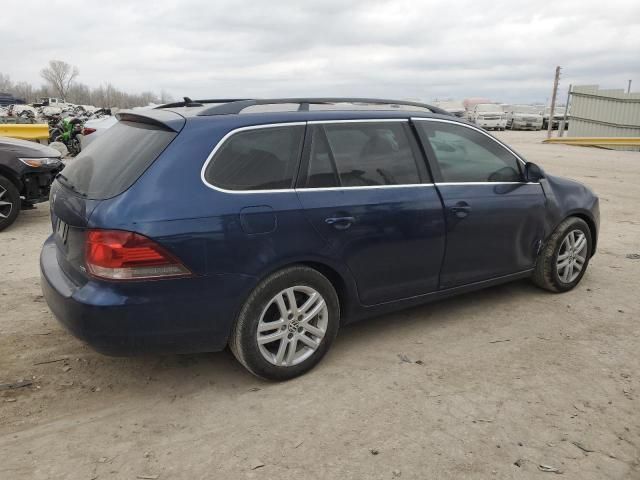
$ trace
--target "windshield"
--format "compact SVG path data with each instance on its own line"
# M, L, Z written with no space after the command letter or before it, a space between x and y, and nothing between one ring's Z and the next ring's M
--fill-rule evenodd
M525 105L516 105L518 106L514 106L513 111L517 113L519 113L540 114L541 109L540 107Z
M557 107L556 105L554 112L554 116L561 115L563 115L564 109L565 111L565 106L563 105L558 105ZM551 111L551 109L550 107L546 107L544 111L546 115L549 115Z
M490 112L501 113L503 112L501 106L497 104L479 104L477 107L477 111L482 112Z
M79 194L90 199L106 199L121 194L134 183L176 136L175 132L153 125L143 123L120 121L97 138L72 161L59 176L61 184Z

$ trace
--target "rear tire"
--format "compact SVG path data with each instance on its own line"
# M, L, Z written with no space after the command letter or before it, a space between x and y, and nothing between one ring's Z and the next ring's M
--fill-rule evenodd
M340 308L337 294L331 282L316 270L303 266L294 266L279 271L269 276L256 287L244 304L233 328L229 343L230 349L241 364L255 375L264 379L282 381L302 375L313 368L323 357L329 349L338 331L340 320Z
M16 219L20 211L21 204L21 200L19 192L15 185L10 180L3 176L0 176L0 231L1 231L10 226Z
M539 287L555 293L565 292L574 288L581 280L587 270L592 250L592 241L590 229L584 220L576 217L569 217L558 226L539 255L536 264L532 281Z

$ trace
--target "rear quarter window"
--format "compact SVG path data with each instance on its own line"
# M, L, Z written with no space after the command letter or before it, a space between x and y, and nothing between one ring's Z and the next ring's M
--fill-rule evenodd
M106 199L119 195L131 186L153 162L175 137L176 133L158 126L143 123L120 121L103 133L75 158L61 173L61 183L76 192L91 199Z
M236 132L220 146L205 170L205 180L210 184L216 187L228 190L262 190L285 189L291 188L296 173L304 135L305 126L285 126L281 127L265 127Z

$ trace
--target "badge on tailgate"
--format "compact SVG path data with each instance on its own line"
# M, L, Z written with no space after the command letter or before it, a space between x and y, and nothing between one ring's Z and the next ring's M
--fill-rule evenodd
M68 224L59 218L58 218L56 227L55 236L58 242L63 245L67 245L69 227Z

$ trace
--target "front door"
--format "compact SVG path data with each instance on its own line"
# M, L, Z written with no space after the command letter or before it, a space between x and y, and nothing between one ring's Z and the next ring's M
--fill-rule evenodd
M445 256L440 277L440 288L449 288L520 272L533 268L544 233L545 196L539 183L527 183L523 177L523 164L514 154L489 135L475 128L461 124L433 119L425 120L415 119L415 124L429 157L430 163L444 206L447 228L447 243Z
M444 220L440 198L428 175L424 162L407 120L397 121L376 121L333 122L310 124L297 192L306 214L320 236L325 240L328 253L346 263L355 278L360 299L363 304L370 305L411 297L437 290L439 272L444 252Z

